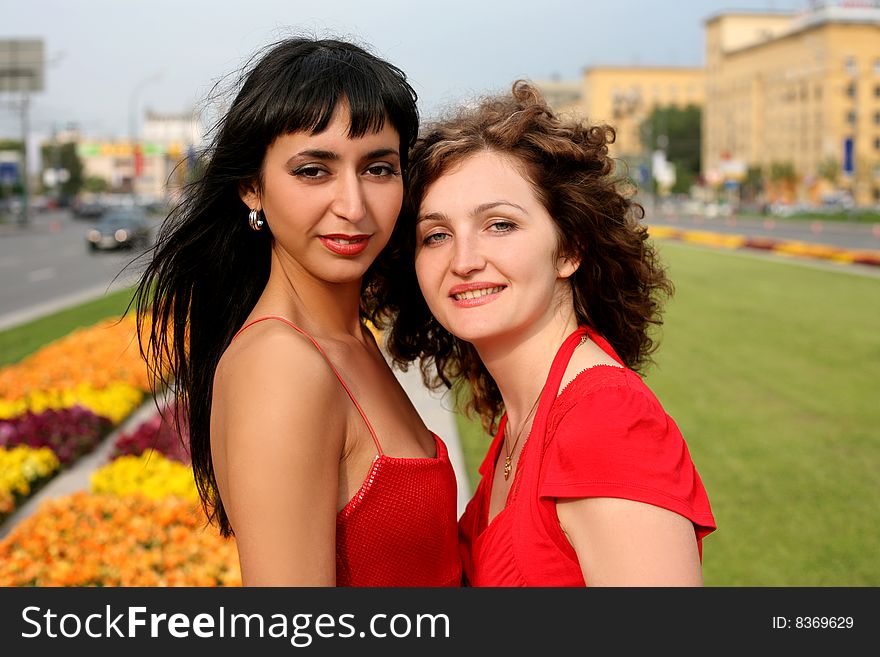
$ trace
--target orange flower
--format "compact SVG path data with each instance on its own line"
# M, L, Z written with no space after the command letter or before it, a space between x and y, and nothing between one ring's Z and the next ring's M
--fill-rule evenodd
M35 514L21 522L0 544L0 586L241 586L241 577L234 541L222 538L213 527L205 528L206 519L197 504L176 498L154 500L139 495L120 497L80 493L44 502Z

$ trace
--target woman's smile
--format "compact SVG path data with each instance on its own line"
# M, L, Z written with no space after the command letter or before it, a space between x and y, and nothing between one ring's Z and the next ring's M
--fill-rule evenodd
M472 283L457 285L450 289L449 296L455 306L462 308L484 305L496 300L507 286L499 283L474 282Z

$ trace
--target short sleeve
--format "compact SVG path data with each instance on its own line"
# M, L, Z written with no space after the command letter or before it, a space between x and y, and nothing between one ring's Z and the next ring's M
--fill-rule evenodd
M707 495L682 435L672 418L668 416L656 398L635 373L619 368L600 385L582 376L574 380L559 399L561 409L549 417L539 496L558 498L609 497L629 499L668 509L691 520L700 538L716 528Z

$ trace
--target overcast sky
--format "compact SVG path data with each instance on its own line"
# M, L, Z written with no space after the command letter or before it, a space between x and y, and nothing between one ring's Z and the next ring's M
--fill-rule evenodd
M132 117L140 118L147 107L162 112L181 112L202 106L215 81L239 67L261 46L298 31L353 39L405 70L419 96L422 114L428 119L444 106L483 92L504 89L516 78L577 78L584 67L599 65L665 65L698 66L704 63L703 21L723 10L802 10L807 0L312 0L76 0L0 0L0 38L43 38L47 61L45 90L31 97L30 123L32 133L48 135L54 128L73 123L91 138L126 138ZM0 137L20 137L20 114L4 95L0 99Z

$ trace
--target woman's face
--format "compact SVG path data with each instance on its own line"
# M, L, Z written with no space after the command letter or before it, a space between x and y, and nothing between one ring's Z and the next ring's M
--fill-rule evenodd
M421 290L433 315L452 334L479 347L480 340L525 337L544 327L560 309L568 289L566 278L576 270L576 264L556 256L558 239L555 224L512 158L492 152L481 152L467 158L428 187L420 206L416 229L416 270Z
M262 210L274 237L274 247L281 257L306 274L323 281L339 283L359 280L388 241L402 205L403 184L400 172L400 136L387 119L382 130L356 138L348 137L349 109L346 102L340 101L326 129L318 134L296 132L279 136L268 148L263 163L261 187L243 190L242 198L248 207Z

